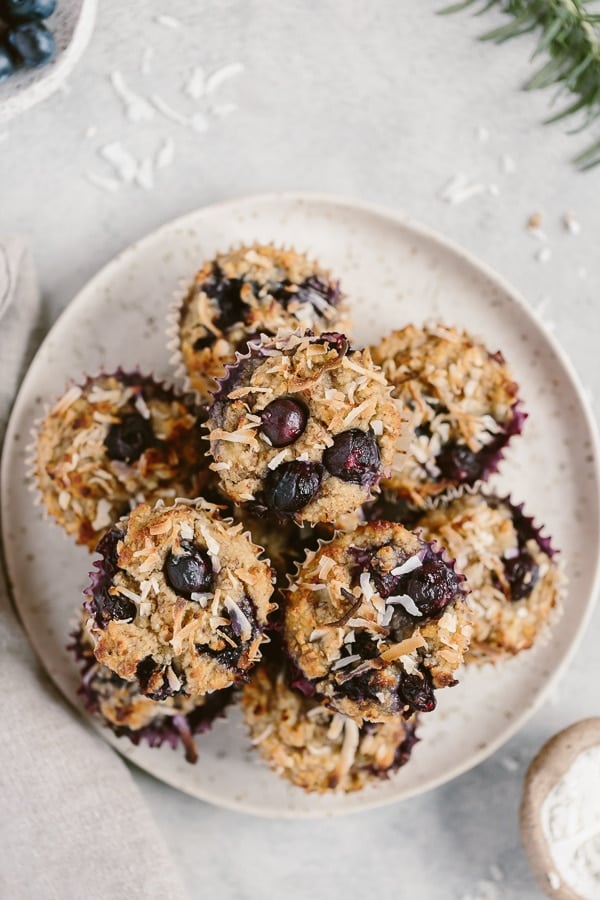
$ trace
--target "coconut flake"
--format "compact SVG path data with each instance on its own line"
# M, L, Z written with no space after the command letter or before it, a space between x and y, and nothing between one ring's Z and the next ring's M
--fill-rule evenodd
M181 681L173 670L170 665L166 670L167 680L171 689L175 692L179 691L182 685Z
M394 608L390 604L386 609L381 622L382 626L387 628L390 624L394 614Z
M383 421L376 419L371 421L370 425L373 432L375 436L381 436L383 433Z
M116 70L110 74L111 83L116 93L124 104L126 116L131 122L138 123L152 120L155 114L151 104L144 98L129 88L120 72Z
M405 562L391 570L391 574L394 576L399 576L407 574L422 566L422 560L418 554L408 558Z
M124 586L119 586L118 589L119 593L131 600L137 604L141 602L141 596Z
M537 252L536 256L536 260L541 263L547 263L551 259L552 253L550 246L544 246Z
M345 717L339 713L335 713L330 724L327 734L328 739L335 742L341 736L344 726Z
M313 630L308 637L309 643L320 639L328 634L330 629L328 628L318 628Z
M102 498L97 502L96 516L92 524L92 529L95 531L99 531L110 526L112 523L112 518L111 514L112 506L106 499Z
M61 490L58 496L58 503L61 510L65 511L69 507L70 503L70 497L69 493L65 490Z
M138 163L134 156L118 141L106 145L100 149L100 154L113 168L118 176L124 183L128 184L134 181L138 172Z
M335 560L330 557L323 555L320 559L319 565L318 578L322 581L326 579L331 570L335 565Z
M194 536L194 529L192 525L188 522L181 522L179 528L179 534L181 539L186 540L193 540Z
M199 529L205 541L208 551L211 556L218 556L220 552L220 545L210 533L206 526L201 522L199 522Z
M174 142L171 138L167 138L163 143L156 154L155 165L157 169L163 169L168 167L173 163L175 152L175 146Z
M226 597L224 604L231 618L231 622L233 630L240 638L243 643L251 639L252 633L252 625L247 617L236 602L231 597Z
M59 414L64 413L82 394L82 389L77 386L72 386L55 406L53 411Z
M361 658L359 654L352 654L352 655L338 659L332 665L332 671L336 671L354 663L355 662L359 662Z
M206 76L204 70L201 66L197 66L193 70L188 81L185 86L184 91L190 98L197 101L204 96L206 88Z
M353 408L345 417L342 423L342 429L345 430L354 420L362 415L375 401L373 398L369 398L359 405Z
M371 583L370 576L368 572L362 572L360 576L360 588L364 598L366 602L369 602L373 597L375 593L374 589Z
M244 71L243 63L237 62L226 65L220 68L210 75L206 81L206 93L209 94L215 91L226 81L240 74Z
M274 729L274 725L271 723L266 726L262 732L261 732L255 737L252 740L253 745L257 745L264 741L268 737L270 736Z
M360 736L359 725L353 720L346 717L344 721L344 737L338 764L336 768L336 773L339 779L350 770L354 762L359 744Z
M387 598L386 602L392 609L394 605L401 605L407 613L413 616L422 616L422 612L419 610L414 601L410 596L406 594L400 595L393 595Z
M571 234L575 236L579 235L581 229L581 225L572 212L569 212L564 215L563 219L563 223L566 230Z
M149 420L150 418L150 410L142 394L140 393L135 396L134 405L137 410L144 419Z
M288 448L285 448L275 456L269 461L267 465L270 470L276 469L284 460L288 452Z
M169 29L174 30L178 30L182 28L182 24L179 20L174 17L167 15L159 15L155 17L155 22Z

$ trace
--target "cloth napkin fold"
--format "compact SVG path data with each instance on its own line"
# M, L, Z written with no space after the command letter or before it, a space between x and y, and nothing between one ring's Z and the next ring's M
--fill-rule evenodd
M3 715L0 736L0 897L15 900L143 900L184 900L184 891L172 858L124 762L68 707L38 663L10 606L7 588L0 569L0 709ZM4 435L7 416L38 318L39 299L33 267L26 243L18 239L0 240L0 443Z

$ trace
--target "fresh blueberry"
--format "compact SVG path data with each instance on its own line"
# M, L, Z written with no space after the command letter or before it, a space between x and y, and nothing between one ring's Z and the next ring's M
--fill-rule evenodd
M14 65L8 50L4 47L0 46L0 82L4 81L14 73Z
M421 669L421 675L404 673L399 688L399 694L402 700L414 710L421 712L429 712L435 709L436 705L436 701L430 677L428 673Z
M171 551L168 556L165 565L165 576L172 589L178 594L188 597L193 593L203 593L209 591L212 585L213 570L211 562L206 552L190 541L181 541L182 553L175 554Z
M539 579L539 568L532 556L523 548L517 556L504 560L504 571L511 589L511 600L518 601L526 598L532 591Z
M284 397L273 400L261 411L261 430L266 436L274 447L278 448L287 446L294 442L305 430L308 418L308 411L303 402L289 397Z
M380 473L381 462L379 449L373 435L357 429L351 429L336 436L333 445L325 450L323 457L324 464L330 473L343 481L363 485L370 485Z
M300 461L293 461L284 463L268 473L265 481L264 496L266 505L274 511L284 513L293 513L299 511L311 501L319 489L323 473L323 467L317 464Z
M466 445L453 442L448 442L437 458L436 461L443 477L458 483L472 484L484 475L485 461L483 456L474 452Z
M48 18L54 11L56 7L56 0L0 0L0 17L8 22L17 24L21 23L36 22Z
M431 559L425 561L422 566L416 569L405 578L403 585L403 592L410 596L423 616L429 617L440 613L454 598L459 590L459 579L450 565L439 559Z
M50 31L42 24L35 22L19 25L12 28L7 32L6 41L17 62L28 68L35 68L49 62L54 56L56 47L54 38Z
M138 412L126 414L120 421L111 426L105 440L106 453L110 459L124 461L130 463L136 461L146 449L154 443L154 436L150 422L142 417Z

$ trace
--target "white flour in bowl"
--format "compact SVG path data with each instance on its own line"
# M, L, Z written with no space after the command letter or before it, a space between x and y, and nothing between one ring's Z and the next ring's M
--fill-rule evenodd
M553 888L559 888L559 879L583 900L599 900L600 896L600 744L580 753L562 778L547 795L541 809L541 821L544 835L556 870L547 875Z

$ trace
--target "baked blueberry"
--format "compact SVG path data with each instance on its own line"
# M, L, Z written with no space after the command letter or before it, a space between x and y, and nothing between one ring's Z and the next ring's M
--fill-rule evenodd
M304 432L308 418L308 410L303 402L290 397L283 397L271 401L261 412L261 431L268 438L271 445L278 448L290 445Z
M420 672L411 674L404 673L400 681L399 691L403 703L409 706L412 711L425 712L429 712L434 710L436 706L436 701L433 688L430 677L426 670L421 670Z
M353 429L336 435L332 446L327 448L323 456L324 463L329 472L344 481L367 486L377 479L381 471L381 459L377 443L373 435L357 429Z
M125 415L120 421L111 426L105 439L105 443L107 454L110 459L124 461L130 463L136 461L146 449L152 445L155 439L150 422L139 413L135 412Z
M524 599L529 596L537 583L539 579L540 569L530 553L525 549L521 549L519 553L505 560L504 565L504 570L506 578L510 586L510 599L513 601L519 601Z
M175 592L189 598L194 593L204 593L210 591L212 584L212 565L208 554L196 545L189 541L180 541L180 552L176 554L170 551L165 564L165 575L168 583Z
M288 462L267 473L264 488L264 497L267 507L275 512L286 513L295 513L301 511L315 496L319 488L322 478L323 467L317 464L299 461Z

